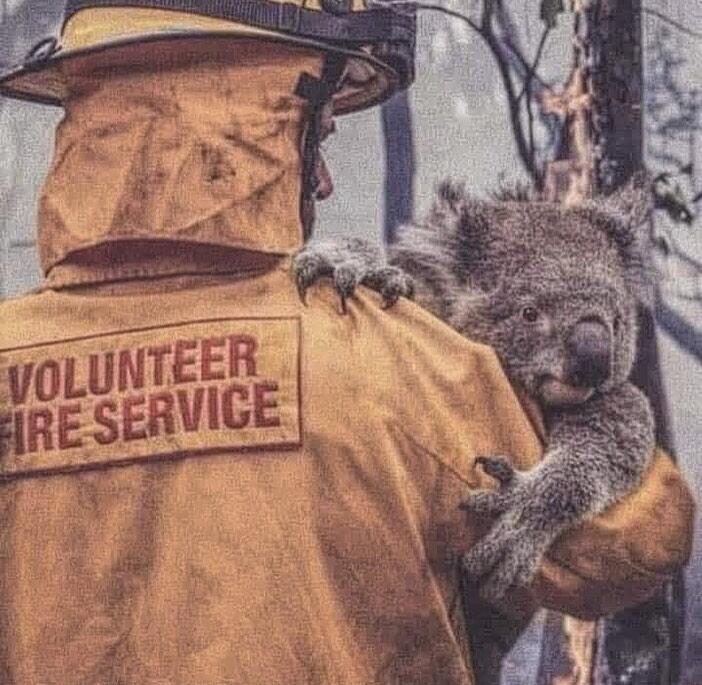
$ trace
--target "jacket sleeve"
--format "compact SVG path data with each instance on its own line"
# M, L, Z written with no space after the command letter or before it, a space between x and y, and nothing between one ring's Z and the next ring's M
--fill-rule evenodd
M403 337L400 321L394 320L393 333L404 351L412 348L411 365L403 359L402 389L394 393L397 414L403 416L403 426L412 426L413 439L457 476L455 491L446 507L456 507L466 490L494 487L494 482L475 465L475 456L500 454L510 457L517 469L528 470L540 461L547 436L538 405L510 385L493 351L440 326L436 319L405 304L409 329ZM659 450L638 489L616 505L577 528L565 532L550 548L545 562L529 588L510 597L510 608L521 615L543 605L584 619L606 614L638 603L650 596L686 562L691 551L694 511L693 498L677 467L666 454ZM464 525L457 527L452 545L463 552L487 531L482 522L464 520Z
M659 449L639 489L601 515L574 530L565 533L554 543L529 591L536 604L581 618L588 619L617 611L647 599L688 560L691 550L695 504L693 498L680 473L669 457Z

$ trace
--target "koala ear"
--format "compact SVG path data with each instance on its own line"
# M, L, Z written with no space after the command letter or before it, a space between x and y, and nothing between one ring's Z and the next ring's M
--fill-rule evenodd
M650 174L643 169L634 173L626 184L605 199L605 206L618 219L619 229L625 231L618 236L625 260L627 280L632 291L640 304L649 310L653 309L655 302L654 270L651 259L651 248L648 224L654 208L653 195L653 180Z
M488 222L486 214L486 203L471 196L464 182L446 179L438 186L435 200L425 225L439 231L441 236L433 238L447 251L459 273L464 273L467 265L481 251L485 236L488 232Z
M607 197L595 199L586 203L585 207L589 220L610 235L618 247L624 261L625 274L630 290L639 303L648 308L653 307L655 292L650 252L650 242L647 222L653 210L652 179L647 172L641 171L634 174L625 185Z
M616 221L613 227L616 238L626 244L632 241L650 216L653 209L652 178L648 172L641 170L634 173L627 183L610 195L599 201L600 207Z
M431 212L433 217L446 219L452 217L456 218L460 217L463 213L467 204L471 201L464 182L448 178L442 181L438 186L436 190L436 197ZM436 225L442 225L438 221Z
M427 217L423 221L408 225L399 230L397 241L391 246L392 260L410 273L415 279L431 285L434 290L440 290L445 300L446 294L457 288L464 287L472 275L472 266L481 253L487 228L485 213L485 204L471 197L462 181L444 180L437 189L434 203Z

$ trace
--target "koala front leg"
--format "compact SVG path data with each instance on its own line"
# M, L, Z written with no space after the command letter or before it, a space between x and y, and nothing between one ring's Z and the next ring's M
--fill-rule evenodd
M462 508L475 514L496 516L497 520L484 538L478 541L463 557L463 567L470 581L478 585L481 597L498 608L505 595L511 588L528 584L535 574L546 551L561 529L547 514L548 504L557 492L562 480L544 467L545 461L530 472L521 472L514 469L505 457L481 457L477 461L482 464L486 472L497 480L499 484L497 491L483 491L470 494L462 504ZM553 489L552 493L544 492L549 484ZM547 452L546 459L554 456Z
M504 457L481 457L478 461L499 483L498 490L477 492L468 496L462 506L475 513L497 515L493 529L464 556L463 562L467 575L480 586L482 596L497 606L511 587L526 585L533 577L550 545L561 533L598 514L636 488L651 459L654 448L653 422L648 402L644 395L632 385L627 383L568 411L562 411L549 416L549 437L544 458L538 466L527 472L515 471Z
M327 277L332 279L336 290L341 299L342 311L346 311L346 300L351 297L358 285L364 285L381 294L384 307L391 307L401 296L412 297L414 290L413 281L403 270L388 263L384 251L380 246L359 238L338 238L326 240L309 242L293 259L293 273L301 299L304 303L306 290L320 278Z

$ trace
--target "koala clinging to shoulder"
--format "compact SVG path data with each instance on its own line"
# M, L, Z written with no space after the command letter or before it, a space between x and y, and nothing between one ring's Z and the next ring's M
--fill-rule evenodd
M496 351L510 380L538 402L544 414L548 440L543 460L530 471L516 471L502 455L481 455L478 463L499 482L498 490L471 492L464 502L465 509L497 517L489 533L463 556L465 571L479 584L483 598L498 604L508 589L529 583L549 546L560 533L603 511L636 488L654 453L654 423L647 397L628 380L635 358L638 304L650 301L644 223L651 204L641 179L635 179L615 195L568 208L555 203L506 199L483 202L472 198L459 183L443 182L432 209L424 221L399 228L399 240L384 254L381 249L357 239L309 244L298 255L293 266L301 293L320 276L332 276L344 302L359 283L381 292L387 305L416 288L417 300L468 338L489 345Z

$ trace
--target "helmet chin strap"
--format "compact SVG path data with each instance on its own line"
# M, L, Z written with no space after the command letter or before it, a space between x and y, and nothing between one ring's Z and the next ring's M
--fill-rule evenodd
M320 77L316 78L306 73L301 75L296 88L295 94L306 99L309 104L309 112L304 134L302 184L302 193L301 202L313 201L317 186L316 172L319 150L324 106L328 103L337 89L346 64L346 56L334 54L326 54Z

